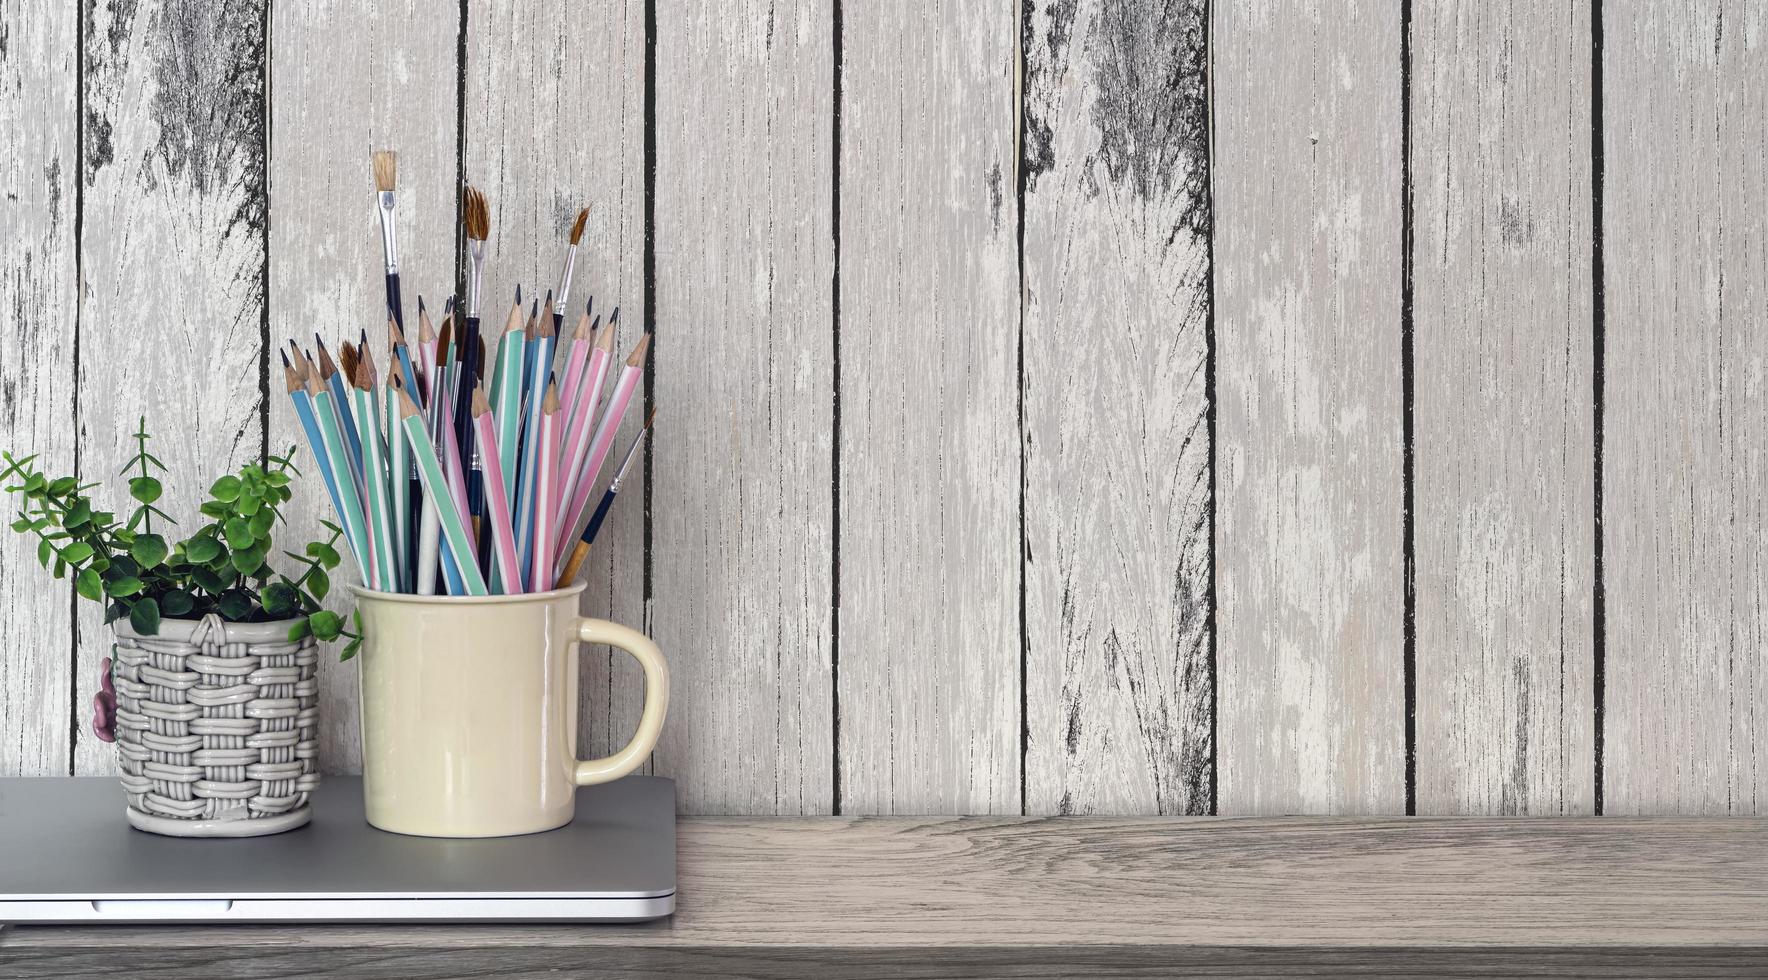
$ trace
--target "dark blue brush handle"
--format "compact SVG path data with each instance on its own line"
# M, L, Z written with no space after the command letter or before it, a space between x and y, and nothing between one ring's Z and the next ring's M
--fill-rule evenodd
M610 488L605 493L598 505L581 539L586 544L592 544L616 496L616 491Z
M392 318L402 333L405 328L402 311L402 302L400 292L400 278L397 272L386 274L386 290L389 312Z

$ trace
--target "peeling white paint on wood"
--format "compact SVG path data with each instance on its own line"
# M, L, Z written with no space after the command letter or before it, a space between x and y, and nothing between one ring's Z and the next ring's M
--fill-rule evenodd
M652 633L673 666L671 715L654 758L655 772L677 779L679 806L687 812L820 814L833 806L831 653L833 340L829 322L832 299L832 26L829 5L811 0L770 4L751 0L682 0L657 6L655 232L656 289L655 402L660 412L653 447Z
M399 0L373 6L277 4L272 9L271 116L274 147L270 162L270 451L278 453L298 444L297 464L309 478L299 482L278 537L291 552L328 534L318 521L340 522L319 482L303 433L286 394L276 349L292 338L311 350L316 331L336 356L342 342L368 329L372 353L384 373L388 368L383 258L370 158L380 148L399 152L397 190L401 289L409 340L416 342L416 300L421 293L439 323L444 299L454 288L457 192L456 63L457 20L440 19L422 0ZM324 648L318 668L321 686L321 765L326 772L357 772L360 767L357 664L339 662L335 645ZM344 584L361 581L353 557L339 543L346 562L332 573L334 593L325 604L342 614L352 606Z
M1286 2L1261 5L1222 4L1214 10L1217 393L1218 791L1223 814L1404 812L1401 283L1399 6Z
M1739 814L1768 811L1768 459L1768 336L1763 331L1768 302L1768 86L1768 16L1758 3L1714 2L1665 8L1608 4L1604 11L1604 154L1605 420L1603 441L1606 701L1604 743L1605 813Z
M1594 440L1591 284L1590 11L1587 3L1515 7L1459 2L1417 6L1413 18L1414 391L1417 799L1418 813L1558 814L1591 812L1594 805Z
M136 422L143 413L157 438L149 447L166 463L164 508L184 528L195 528L201 497L217 477L264 453L265 156L264 73L266 50L263 0L218 6L157 0L125 5L85 0L83 283L78 382L83 395L78 437L80 477L112 483L108 492L121 508L129 498L116 473L133 453ZM78 618L78 678L97 678L99 661L111 650L111 635L96 604L81 602ZM113 772L115 750L81 725L75 747L74 770L80 774Z
M76 305L77 55L77 9L67 4L9 4L0 8L0 133L19 135L0 156L0 308L7 320L0 332L0 446L20 457L38 453L37 467L53 476L74 472L76 388L72 381ZM97 690L98 672L71 678L72 588L66 580L55 582L37 563L37 540L0 527L0 728L0 775L64 775L68 772L70 727L89 721L87 702ZM10 495L0 499L0 525L9 524L19 509Z
M1054 1L1026 5L1025 56L1024 354L1027 710L1026 805L1030 813L1208 813L1211 806L1210 456L1206 375L1209 312L1206 9L1202 2L1127 3L1120 0Z
M840 489L840 755L843 813L1014 812L1020 812L1020 564L1017 339L1019 310L1012 192L1015 158L1016 4L997 0L934 9L892 4L847 4L843 9Z

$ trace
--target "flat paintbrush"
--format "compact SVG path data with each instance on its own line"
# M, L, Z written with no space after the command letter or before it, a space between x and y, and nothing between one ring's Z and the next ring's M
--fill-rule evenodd
M379 213L384 253L388 314L402 329L404 325L400 293L400 277L396 229L395 190L397 167L397 154L389 149L373 152L372 166L377 195L377 209Z
M459 345L463 353L462 368L453 406L454 435L463 461L472 458L473 436L471 418L471 392L477 387L482 364L479 353L480 342L480 303L481 287L490 220L488 204L483 193L467 184L463 190L463 217L467 239L469 266L467 302L463 327L460 331Z

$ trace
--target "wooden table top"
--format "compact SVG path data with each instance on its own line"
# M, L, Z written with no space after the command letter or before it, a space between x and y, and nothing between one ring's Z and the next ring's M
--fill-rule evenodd
M686 818L679 823L679 909L671 919L638 926L250 926L20 927L0 937L0 976L72 976L141 963L181 976L288 976L292 963L329 976L422 978L452 976L525 977L563 968L582 976L741 972L752 976L983 976L1140 975L1178 968L1313 976L1328 968L1352 973L1398 964L1425 972L1528 968L1531 975L1768 976L1768 819L1617 818L1521 819L1448 818Z

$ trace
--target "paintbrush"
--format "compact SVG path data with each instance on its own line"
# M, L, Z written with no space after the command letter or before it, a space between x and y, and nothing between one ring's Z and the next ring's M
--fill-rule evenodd
M463 218L468 242L469 272L467 285L468 291L465 316L459 340L464 357L462 374L457 387L453 416L456 439L463 459L471 459L473 439L470 411L471 392L478 384L478 377L482 366L478 356L480 333L480 305L481 287L490 220L488 204L483 194L469 184L463 190Z
M372 158L372 169L377 192L377 208L380 218L385 266L387 304L390 317L403 329L404 324L400 294L400 278L396 229L395 190L397 167L397 155L393 150L374 151Z
M553 294L552 315L555 336L563 331L563 321L568 305L568 296L572 282L576 257L580 240L584 231L590 208L584 207L578 214L572 227L559 279L558 287Z
M640 432L635 437L582 535L575 545L554 585L555 589L567 587L575 578L607 515L640 448L652 426L656 413L653 409Z

